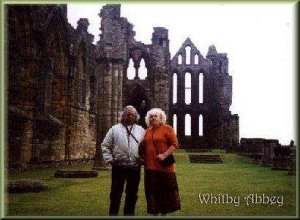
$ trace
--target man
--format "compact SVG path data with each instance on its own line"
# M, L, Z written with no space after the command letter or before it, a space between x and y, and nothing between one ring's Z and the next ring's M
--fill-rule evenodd
M134 215L135 206L137 199L138 188L140 180L140 163L138 151L138 147L144 136L145 130L135 123L140 119L136 109L132 106L126 106L121 116L121 123L119 123L110 128L101 145L103 156L105 162L112 165L112 180L110 196L110 202L109 215L118 215L119 208L124 186L126 181L126 195L124 209L124 215Z

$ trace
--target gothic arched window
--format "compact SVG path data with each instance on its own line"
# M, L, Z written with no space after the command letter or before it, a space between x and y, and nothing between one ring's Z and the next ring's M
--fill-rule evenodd
M199 64L199 55L197 54L195 54L194 59L194 64Z
M172 96L173 104L177 103L177 75L178 74L174 73L172 78L173 92Z
M147 70L144 59L142 57L140 64L140 66L138 70L138 75L139 79L144 80L147 76Z
M177 58L178 64L182 64L182 55L180 53Z
M175 132L176 134L177 132L177 116L175 113L173 116L173 128Z
M188 66L191 62L191 48L192 47L189 46L185 47L186 61L186 63Z
M203 136L203 117L201 113L199 116L199 136Z
M185 104L190 104L191 102L191 73L187 72L186 74L185 72Z
M185 114L185 136L191 136L191 115L189 114Z
M203 73L200 73L199 76L199 103L203 103L203 98L204 84L204 77Z
M129 63L127 70L127 79L131 80L135 78L135 71L134 64L132 58L131 60L130 58Z

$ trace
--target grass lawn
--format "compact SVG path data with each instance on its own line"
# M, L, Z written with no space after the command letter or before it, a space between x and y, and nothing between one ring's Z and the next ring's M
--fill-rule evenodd
M274 171L267 167L262 167L254 164L247 158L233 154L229 154L221 153L224 160L224 164L191 164L188 159L188 155L184 150L179 150L176 154L176 170L181 199L182 210L169 214L173 216L296 216L296 177L287 175L287 171ZM54 174L57 169L51 168L40 170L33 170L24 172L20 174L12 174L8 177L10 180L21 179L38 179L43 181L49 186L48 190L40 193L6 194L6 216L106 216L109 204L110 181L110 171L99 171L98 178L82 179L71 179L55 178ZM136 214L140 216L146 216L146 203L144 194L143 175L139 190L139 197L136 208ZM257 197L256 204L254 196L253 204L250 195L265 196L265 202L267 202L267 196L276 196L274 203L262 204ZM202 197L202 204L199 198L199 194L203 195L206 193L211 194L220 200L214 201L209 201L205 204ZM92 164L87 164L80 167L70 167L70 169L90 169ZM123 207L123 200L119 211L122 215ZM230 197L235 197L236 203L230 201ZM243 198L249 196L248 200Z

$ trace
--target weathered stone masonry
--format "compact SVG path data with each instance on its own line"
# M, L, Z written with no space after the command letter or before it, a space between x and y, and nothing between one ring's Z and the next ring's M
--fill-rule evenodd
M92 158L95 151L96 135L95 109L94 105L96 97L94 93L93 82L89 80L94 79L94 55L95 47L92 43L94 37L87 32L88 21L84 19L79 20L77 29L73 29L67 21L67 6L23 6L19 6L7 6L8 24L8 125L8 162L10 166L25 166L29 163L34 163L75 159Z
M100 10L101 26L100 40L94 45L93 36L87 32L89 21L81 17L75 30L67 21L67 7L63 5L7 5L8 48L8 164L12 167L52 161L68 161L86 159L101 158L100 145L107 130L117 122L124 106L130 104L135 106L143 117L151 107L160 107L166 111L170 124L174 113L178 115L178 136L183 147L233 147L238 144L239 136L238 116L230 113L229 109L232 97L232 79L228 72L228 60L226 54L219 53L211 46L205 59L188 38L171 61L170 56L168 30L162 27L154 27L151 44L147 45L134 39L133 25L128 22L126 18L120 17L120 5L106 5ZM187 70L192 74L192 102L189 106L184 103L184 75ZM184 62L186 55L183 50L187 46L192 47L192 58L196 53L199 57L198 64L193 63L179 65L176 58L180 53ZM200 105L197 101L198 76L201 71L204 75L204 101ZM173 73L177 73L179 78L178 91L178 103L172 104L172 81ZM184 116L187 112L192 116L192 133L190 137L184 136ZM198 114L203 114L203 137L198 135ZM139 78L139 72L143 62L147 70L146 78ZM129 62L133 62L134 75L133 79L128 77ZM101 161L97 165L102 166Z
M214 46L210 46L206 58L204 58L199 50L195 46L188 37L171 61L171 67L170 78L177 77L177 100L172 101L173 95L173 86L170 92L171 114L176 115L177 120L178 135L184 147L221 147L228 148L237 147L239 140L239 120L238 115L232 115L229 109L232 102L232 78L228 72L228 61L227 54L218 53ZM185 135L185 126L188 126L185 120L186 115L190 115L191 119L191 135ZM187 100L186 95L187 85L185 84L190 84L191 101ZM186 81L187 74L190 74L190 82ZM190 48L190 55L187 54L187 48ZM199 90L202 90L202 99L201 99ZM202 134L199 134L200 127L202 127ZM200 85L200 77L202 77L202 85Z

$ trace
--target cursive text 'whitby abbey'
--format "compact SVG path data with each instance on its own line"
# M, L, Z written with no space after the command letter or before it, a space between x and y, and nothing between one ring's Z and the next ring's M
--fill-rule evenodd
M201 204L232 204L235 206L239 206L241 202L241 197L238 195L231 195L227 193L225 194L220 194L222 193L217 194L209 193L199 193L199 200ZM262 194L252 193L243 197L244 201L245 201L247 206L249 206L252 204L257 205L261 204L266 205L274 205L283 206L283 196L278 196Z

